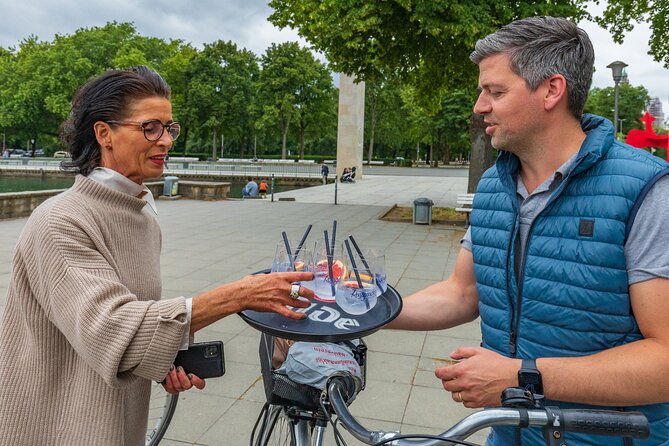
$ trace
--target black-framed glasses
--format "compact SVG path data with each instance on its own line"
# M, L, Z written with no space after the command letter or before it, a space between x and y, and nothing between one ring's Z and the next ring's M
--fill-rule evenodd
M173 122L168 124L164 124L158 119L143 122L125 121L121 121L111 120L106 122L110 124L125 125L131 125L138 126L143 132L145 139L152 142L158 141L162 136L166 128L172 141L176 141L180 133L181 128L179 122Z

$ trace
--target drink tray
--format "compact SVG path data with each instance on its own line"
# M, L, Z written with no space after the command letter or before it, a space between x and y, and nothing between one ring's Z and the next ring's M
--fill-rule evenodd
M294 320L272 312L259 312L251 310L242 311L238 314L251 326L264 333L275 336L293 340L313 342L336 342L364 337L375 332L393 320L400 312L402 308L402 298L393 287L389 286L386 292L379 296L376 306L365 314L359 315L351 315L343 311L334 301L330 302L314 299L311 306L301 311L307 314L307 318L300 320ZM267 273L270 270L259 272Z

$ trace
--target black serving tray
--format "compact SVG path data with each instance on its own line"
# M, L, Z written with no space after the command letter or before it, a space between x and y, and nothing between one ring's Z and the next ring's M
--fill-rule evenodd
M310 308L301 310L307 314L307 319L294 320L272 312L259 312L251 310L244 310L238 314L251 326L264 333L279 337L298 341L319 342L337 342L359 338L372 334L393 320L400 312L402 308L402 299L398 292L389 285L387 291L379 296L376 306L366 314L360 315L351 315L342 310L334 301L328 302L314 299ZM266 274L269 270L258 272Z

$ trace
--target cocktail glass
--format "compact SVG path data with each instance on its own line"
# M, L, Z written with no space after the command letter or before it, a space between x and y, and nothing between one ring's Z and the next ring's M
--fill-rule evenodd
M271 272L290 272L294 271L299 272L311 272L313 267L312 257L313 253L311 249L304 247L295 256L294 247L298 247L298 242L291 242L291 257L293 258L294 270L291 264L286 247L284 242L277 243L274 259L272 265ZM313 289L314 286L313 281L309 281L295 282L306 288Z
M373 248L362 249L362 254L370 270L375 274L376 280L376 292L378 296L386 292L388 286L387 282L387 278L385 258L385 254L382 250ZM356 257L357 266L361 269L364 264L361 258L359 261Z
M336 302L343 311L352 315L361 315L373 309L377 303L378 299L376 288L375 273L370 274L366 267L354 269L351 264L347 262L347 268L339 285L336 292Z
M316 242L313 252L312 263L312 271L314 274L314 286L313 290L317 299L324 301L332 302L335 300L336 290L339 284L345 269L345 265L343 261L342 250L341 245L337 245L331 253L330 257L331 267L328 264L328 256L324 242Z

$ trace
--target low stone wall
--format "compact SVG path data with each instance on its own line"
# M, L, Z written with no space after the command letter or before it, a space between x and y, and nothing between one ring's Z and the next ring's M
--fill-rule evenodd
M49 198L62 192L67 189L59 189L57 190L31 191L21 192L0 193L0 219L16 218L29 216L36 207Z
M178 183L178 194L186 198L211 201L212 200L223 200L227 199L230 191L231 182L216 182L194 181L179 181Z
M0 220L5 219L24 217L29 216L35 208L47 199L62 192L67 189L59 189L55 190L33 191L20 192L0 193ZM179 195L185 198L201 200L224 200L228 198L231 183L225 182L213 182L179 181ZM144 183L151 191L155 198L162 195L164 182L162 181Z

